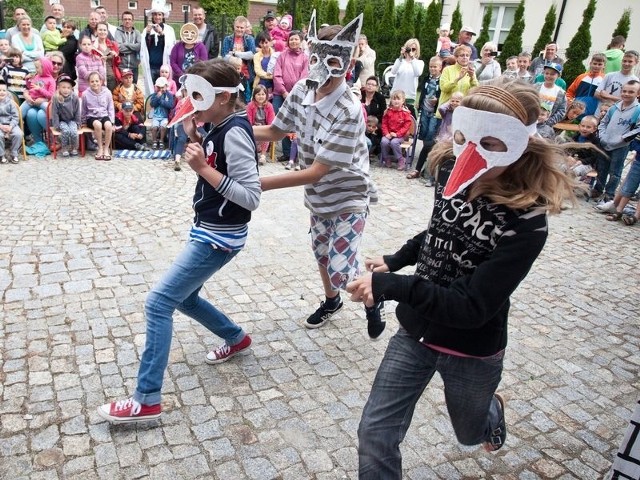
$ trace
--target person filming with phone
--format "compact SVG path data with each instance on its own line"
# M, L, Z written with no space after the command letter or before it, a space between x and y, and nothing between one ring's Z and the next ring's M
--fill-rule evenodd
M441 92L438 103L438 109L436 112L436 118L441 119L440 107L449 101L454 92L461 92L464 96L471 88L479 85L475 72L474 63L470 60L471 54L471 48L465 45L458 45L453 52L456 63L443 69L439 82Z
M408 39L400 50L400 56L396 60L391 70L391 75L395 75L390 95L395 91L403 91L405 95L405 104L415 118L416 114L414 106L418 84L418 80L424 69L424 61L420 60L420 46L419 41L415 38Z
M488 83L492 80L501 76L501 69L500 65L496 59L498 53L497 45L492 42L488 42L483 45L479 58L473 61L476 77L480 84L484 84Z

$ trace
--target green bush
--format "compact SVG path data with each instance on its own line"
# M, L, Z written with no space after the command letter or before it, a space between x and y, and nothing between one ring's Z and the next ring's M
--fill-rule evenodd
M566 51L567 60L564 65L563 70L563 77L569 86L577 76L585 72L584 60L588 58L590 51L592 40L591 42L590 26L594 16L596 7L596 0L590 0L583 13L583 20L576 33L570 42L569 46Z

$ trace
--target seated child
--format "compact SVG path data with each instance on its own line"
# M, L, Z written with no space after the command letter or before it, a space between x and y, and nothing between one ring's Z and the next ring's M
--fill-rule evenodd
M441 105L438 109L441 116L441 121L438 133L438 141L443 141L450 140L452 137L451 126L453 111L459 106L464 94L460 92L454 92L449 101Z
M146 148L144 144L145 138L145 128L140 118L135 113L133 102L126 101L121 104L121 110L115 114L115 145L116 149L145 150Z
M593 179L596 168L600 159L608 159L608 157L601 147L597 132L598 122L596 117L590 115L582 118L579 124L579 131L570 138L573 143L567 143L563 145L564 151L568 153L567 166L574 175L582 181L590 183Z
M103 85L104 81L103 77L97 72L93 72L88 75L89 88L85 90L82 96L81 109L81 124L85 125L93 130L95 139L97 146L95 159L107 161L111 160L111 156L109 148L112 136L115 117L114 107L112 94L107 87Z
M60 142L63 157L76 156L78 153L78 129L81 124L80 103L78 96L73 90L76 84L74 80L67 75L63 74L57 78L57 93L52 97L51 118L51 128L61 131Z
M0 163L4 164L9 161L14 164L19 162L19 150L22 144L23 133L19 126L19 115L18 108L8 91L6 83L0 80ZM9 139L11 143L10 152L8 156L5 153L5 139Z
M45 30L40 33L45 53L47 52L59 50L59 47L65 43L67 39L61 36L60 32L57 28L57 23L56 18L52 16L46 17L44 22Z
M9 58L8 54L11 47L10 43L9 42L6 38L0 38L0 70L4 68L6 64L9 60Z
M22 67L22 53L19 49L11 47L8 52L8 56L9 60L6 64L2 71L2 77L9 91L17 96L19 102L24 102L24 92L26 89L26 77L30 74L27 69Z
M405 99L404 91L396 90L390 95L390 106L384 111L382 122L381 159L384 165L389 168L392 166L393 156L397 161L397 170L404 170L406 161L402 153L401 145L411 129L412 123L412 116L408 109L404 107Z
M151 114L152 124L152 140L154 149L164 149L164 140L170 112L174 106L174 96L168 90L168 80L164 77L158 77L155 83L155 92L151 95L150 102L152 110Z
M552 127L547 124L550 114L550 108L548 104L542 103L540 106L540 111L536 127L538 135L544 138L553 142L555 139L555 133Z
M121 74L121 83L116 86L113 92L113 100L116 113L121 111L123 103L128 102L132 104L134 108L133 112L141 121L144 117L145 101L143 92L138 86L133 83L133 72L129 69L122 69Z
M377 117L372 115L367 118L366 131L365 136L366 134L367 144L370 156L377 156L380 154L381 134L379 127L379 122Z
M263 85L259 84L253 88L252 101L248 104L246 109L248 120L252 126L261 125L270 125L275 117L274 108L268 100L268 95L267 88ZM259 165L264 165L266 162L266 152L269 146L269 142L261 142L257 144L259 156Z
M506 65L506 70L502 73L503 77L510 79L518 79L518 56L512 56L507 58Z
M173 72L170 65L164 63L160 68L159 72L159 76L167 79L167 89L171 94L175 96L178 91L178 87L176 82L173 78Z

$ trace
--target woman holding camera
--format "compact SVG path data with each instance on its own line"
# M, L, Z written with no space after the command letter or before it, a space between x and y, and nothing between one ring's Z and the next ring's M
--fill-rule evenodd
M501 76L501 69L500 64L495 60L498 53L496 44L492 42L487 42L482 46L480 58L476 59L473 63L475 70L476 77L480 84L484 84L488 83L492 80Z
M391 75L395 75L392 88L390 93L399 90L404 92L406 98L405 102L411 113L415 118L416 114L414 106L418 84L418 80L424 69L424 61L420 60L420 46L419 41L415 38L411 38L405 42L404 46L400 49L400 56L395 62L391 71Z
M440 87L441 93L439 98L438 109L451 99L453 92L460 92L466 95L470 88L475 87L479 85L473 64L470 60L472 49L465 45L458 45L453 52L456 63L448 67L444 68L440 77ZM441 118L439 110L436 110L436 118Z
M171 26L166 23L170 11L168 9L164 1L153 1L151 9L146 12L151 16L151 20L141 32L141 49L140 51L141 63L144 67L144 86L145 96L148 96L155 92L154 83L160 75L159 73L161 65L170 65L170 54L173 47L176 42L175 32Z

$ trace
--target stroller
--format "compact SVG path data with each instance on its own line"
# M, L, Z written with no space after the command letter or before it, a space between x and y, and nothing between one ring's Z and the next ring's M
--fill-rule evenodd
M395 76L391 74L391 70L393 66L393 62L382 62L378 64L378 79L380 86L380 91L385 98L389 98L391 90Z

